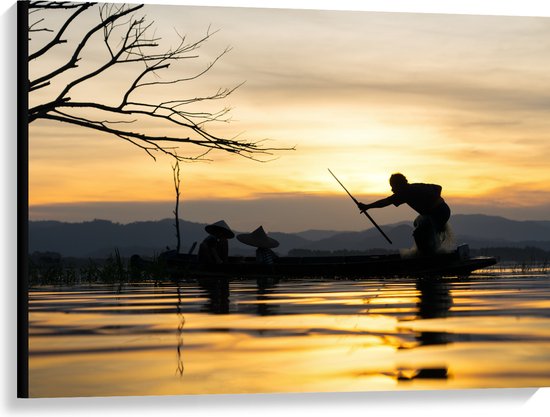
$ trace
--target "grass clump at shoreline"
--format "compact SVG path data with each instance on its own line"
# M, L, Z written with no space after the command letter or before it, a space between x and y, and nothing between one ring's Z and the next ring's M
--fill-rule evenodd
M84 283L125 283L159 279L161 275L161 268L151 268L146 275L141 271L137 271L132 268L128 259L122 257L117 248L109 257L102 259L63 258L58 253L48 252L35 252L29 256L28 267L28 286L47 285L78 285ZM155 266L159 262L153 261L151 265Z

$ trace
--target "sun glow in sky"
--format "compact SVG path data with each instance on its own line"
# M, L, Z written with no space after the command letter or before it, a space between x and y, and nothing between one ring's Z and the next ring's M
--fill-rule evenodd
M170 93L186 97L214 92L219 88L245 83L223 102L211 103L215 110L231 106L231 123L212 126L217 134L257 140L268 139L267 146L296 147L295 151L279 151L270 162L261 163L220 152L209 154L213 162L182 165L183 198L187 201L234 200L283 197L342 196L342 191L326 170L330 167L354 194L366 201L389 194L388 176L400 170L413 182L433 182L443 185L445 197L459 210L495 214L495 207L503 208L510 217L548 219L542 215L550 204L550 117L550 18L264 9L189 7L147 5L142 11L159 26L157 33L168 44L174 43L174 28L194 39L204 34L208 27L221 30L200 50L200 59L170 69L186 74L203 67L227 46L233 48L207 75L175 88ZM85 203L173 201L174 196L170 158L160 156L156 162L139 149L116 138L69 126L37 121L30 126L30 218L43 219L45 215L36 208L57 204L82 204L82 220L98 217ZM75 93L85 97L115 98L126 78L123 72L110 74ZM103 53L99 42L85 55L92 67ZM328 227L351 227L334 217ZM181 153L200 154L200 148L184 148ZM31 65L31 74L44 70ZM156 217L170 217L170 211ZM50 209L49 217L58 218Z

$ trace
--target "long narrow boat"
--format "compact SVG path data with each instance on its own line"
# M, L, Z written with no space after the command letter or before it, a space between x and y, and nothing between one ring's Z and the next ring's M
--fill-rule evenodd
M492 257L470 257L467 245L463 245L453 252L436 254L429 256L417 256L403 257L398 254L384 255L354 256L298 257L279 257L273 265L258 264L253 257L231 257L227 263L210 265L200 264L196 256L181 254L165 258L166 266L171 275L176 278L225 277L236 279L266 277L276 277L297 278L304 277L347 278L396 277L465 276L476 270L496 264L496 259ZM134 265L139 266L140 259L133 258Z

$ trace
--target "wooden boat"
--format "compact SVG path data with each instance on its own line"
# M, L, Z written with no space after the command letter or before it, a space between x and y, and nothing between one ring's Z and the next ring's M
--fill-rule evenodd
M279 257L274 264L266 265L256 263L255 258L249 257L231 257L227 263L208 265L200 264L196 255L188 255L182 254L166 257L164 262L171 276L177 278L223 277L235 279L267 277L288 278L318 277L343 279L348 278L352 279L382 277L395 277L466 276L476 270L496 264L496 259L491 257L470 257L467 245L463 245L453 252L447 253L440 253L429 256L417 256L403 257L399 254L359 256L292 257ZM139 259L133 257L133 264L138 267Z

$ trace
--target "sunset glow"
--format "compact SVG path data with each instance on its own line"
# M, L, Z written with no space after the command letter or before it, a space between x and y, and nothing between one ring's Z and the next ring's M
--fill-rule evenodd
M550 202L550 152L548 111L550 84L550 27L546 18L476 16L194 7L162 7L150 5L142 11L159 26L158 33L169 45L175 29L196 39L209 27L221 30L200 51L200 60L185 67L171 69L184 75L203 67L228 45L233 48L209 73L193 82L173 88L168 95L194 96L245 83L223 102L208 105L232 107L230 123L220 123L214 127L219 135L256 140L269 139L268 146L293 147L297 149L259 157L272 160L262 163L219 152L209 154L210 161L182 165L183 197L187 200L258 199L265 195L340 196L343 192L326 171L329 167L359 196L374 198L389 194L388 176L395 171L404 172L412 182L433 182L443 185L446 199L462 206L503 206L518 219L532 217L523 208L541 214ZM37 121L30 126L30 195L31 217L43 219L32 211L34 206L112 202L160 202L173 200L171 158L160 156L155 161L139 149L117 138L65 125ZM88 89L80 89L74 94L115 100L126 80L122 72L89 83ZM98 42L86 55L91 66L105 53ZM31 69L31 74L56 65L51 60ZM202 149L184 148L181 153L197 156ZM82 218L95 218L94 212L83 212Z

